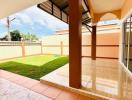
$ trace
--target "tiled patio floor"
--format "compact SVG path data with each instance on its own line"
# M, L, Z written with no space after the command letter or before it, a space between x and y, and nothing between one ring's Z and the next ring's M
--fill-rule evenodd
M75 93L62 89L61 89L47 85L40 83L40 81L35 80L25 77L15 74L11 73L6 71L0 70L0 100L94 100L94 99Z
M112 60L98 59L95 61L90 60L92 59L87 58L83 58L82 61L82 84L83 88L79 90L81 90L85 92L90 92L95 94L96 95L105 97L110 99L123 100L132 100L132 76L129 76L122 67L117 60ZM69 87L69 66L68 64L64 66L45 76L41 78L41 82L44 83L48 82L46 83L52 82L50 83L61 85L59 86Z

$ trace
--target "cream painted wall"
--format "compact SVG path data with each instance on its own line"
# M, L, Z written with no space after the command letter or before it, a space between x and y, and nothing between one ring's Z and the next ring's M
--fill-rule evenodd
M26 56L31 55L41 54L41 46L25 46L25 54Z
M45 45L56 45L60 44L60 41L63 41L64 44L69 44L69 35L67 34L65 35L58 35L46 36L42 38L42 44Z
M46 54L60 54L61 52L60 50L62 49L59 47L48 47L53 45L57 45L59 46L61 41L63 41L64 45L69 45L69 41L68 37L70 36L66 35L55 35L53 36L49 36L45 37L42 39L44 47L43 48L43 53ZM119 35L119 31L117 32L112 32L111 34L111 31L106 33L101 33L97 35L97 45L119 45L119 41L120 37ZM100 57L109 57L118 58L119 56L119 47L97 47L97 56ZM90 34L83 34L82 37L82 45L91 45L91 38ZM82 46L82 56L91 56L91 47ZM64 47L63 50L64 55L68 55L69 51L69 48L68 47Z
M42 39L42 44L44 45L43 50L43 54L60 54L61 52L61 48L59 47L45 47L48 45L58 45L59 46L61 41L63 41L63 45L68 45L69 43L69 36L67 35L55 35L51 36L47 36ZM69 48L65 47L64 50L64 54L67 54L68 56L69 52Z
M0 60L5 59L11 58L18 57L22 56L22 50L20 46L0 46Z
M61 50L60 47L43 47L43 54L51 54L60 55L61 54Z
M21 46L0 46L0 60L2 60L11 58L22 57L22 50ZM25 46L25 56L34 55L41 54L41 46Z

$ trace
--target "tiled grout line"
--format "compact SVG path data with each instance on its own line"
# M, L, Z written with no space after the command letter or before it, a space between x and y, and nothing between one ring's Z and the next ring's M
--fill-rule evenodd
M49 87L48 85L47 89L46 89L40 93L38 92L36 93L38 93L47 97L52 99L54 99L46 95L42 94L42 92L46 91ZM31 88L33 88L35 85L30 88L30 91L31 90L35 92L37 91L32 90Z
M38 92L33 90L34 89L30 89L32 88L37 84L33 85L33 86L29 88L22 86L23 87L35 92L42 95L47 97L53 100L56 100L48 96ZM45 91L50 87L46 87L48 88L43 91ZM19 84L18 83L18 85L19 85Z
M33 88L37 85L39 84L44 85L40 83L37 83L37 84L33 86L30 88L31 90L36 92L40 94L42 94L42 92L47 90L49 87L48 85L47 88L40 92L39 92L34 89Z
M58 99L57 98L58 97L62 94L63 90L56 96L56 97L54 100Z
M49 96L45 95L45 96L54 100L58 99L56 98L59 97L62 92L62 91L54 98L53 98ZM43 93L42 95L44 95Z

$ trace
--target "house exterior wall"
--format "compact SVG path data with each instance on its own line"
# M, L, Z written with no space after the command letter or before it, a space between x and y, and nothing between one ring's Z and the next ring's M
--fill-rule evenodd
M115 31L111 31L111 30L109 31L102 32L97 32L97 57L114 58L119 58L119 43L120 35L119 30ZM69 42L68 34L63 34L65 35L61 34L63 35L56 35L44 37L42 40L43 42L43 53L46 54L60 54L61 50L60 52L60 42L62 41L64 46L63 49L63 53L64 55L68 55L69 53L69 46L68 48ZM89 32L84 32L83 30L84 34L82 36L82 56L86 57L90 57L91 55L91 36ZM56 47L52 46L55 45L56 45ZM58 32L61 33L63 32Z

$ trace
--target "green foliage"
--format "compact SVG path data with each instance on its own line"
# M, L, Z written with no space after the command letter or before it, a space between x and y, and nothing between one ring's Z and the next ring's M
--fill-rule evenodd
M65 56L61 57L56 57L58 58L51 60L51 58L49 62L46 61L45 64L42 64L41 67L39 63L38 66L36 64L38 63L34 64L33 63L32 65L30 61L30 64L27 64L27 61L25 64L23 60L23 63L19 63L21 62L22 59L19 59L21 61L18 62L17 63L18 59L13 61L11 61L5 62L0 64L0 69L6 70L11 72L25 76L31 78L38 80L43 76L63 66L68 63L69 59L68 60L68 56ZM43 59L40 59L42 63L43 63ZM32 62L35 62L34 59ZM37 58L38 60L38 57Z
M13 41L21 41L22 38L24 41L34 41L38 40L38 37L34 34L27 33L27 34L20 33L20 31L19 30L15 30L10 32L12 42ZM0 40L2 40L5 41L3 40L7 41L8 40L8 36L6 35L2 38L0 38Z
M30 41L28 40L33 41L38 40L37 36L34 34L26 33L28 34L23 34L21 35L23 39L23 40Z
M19 31L20 30L15 30L11 32L10 33L12 42L13 41L21 41L21 35Z

